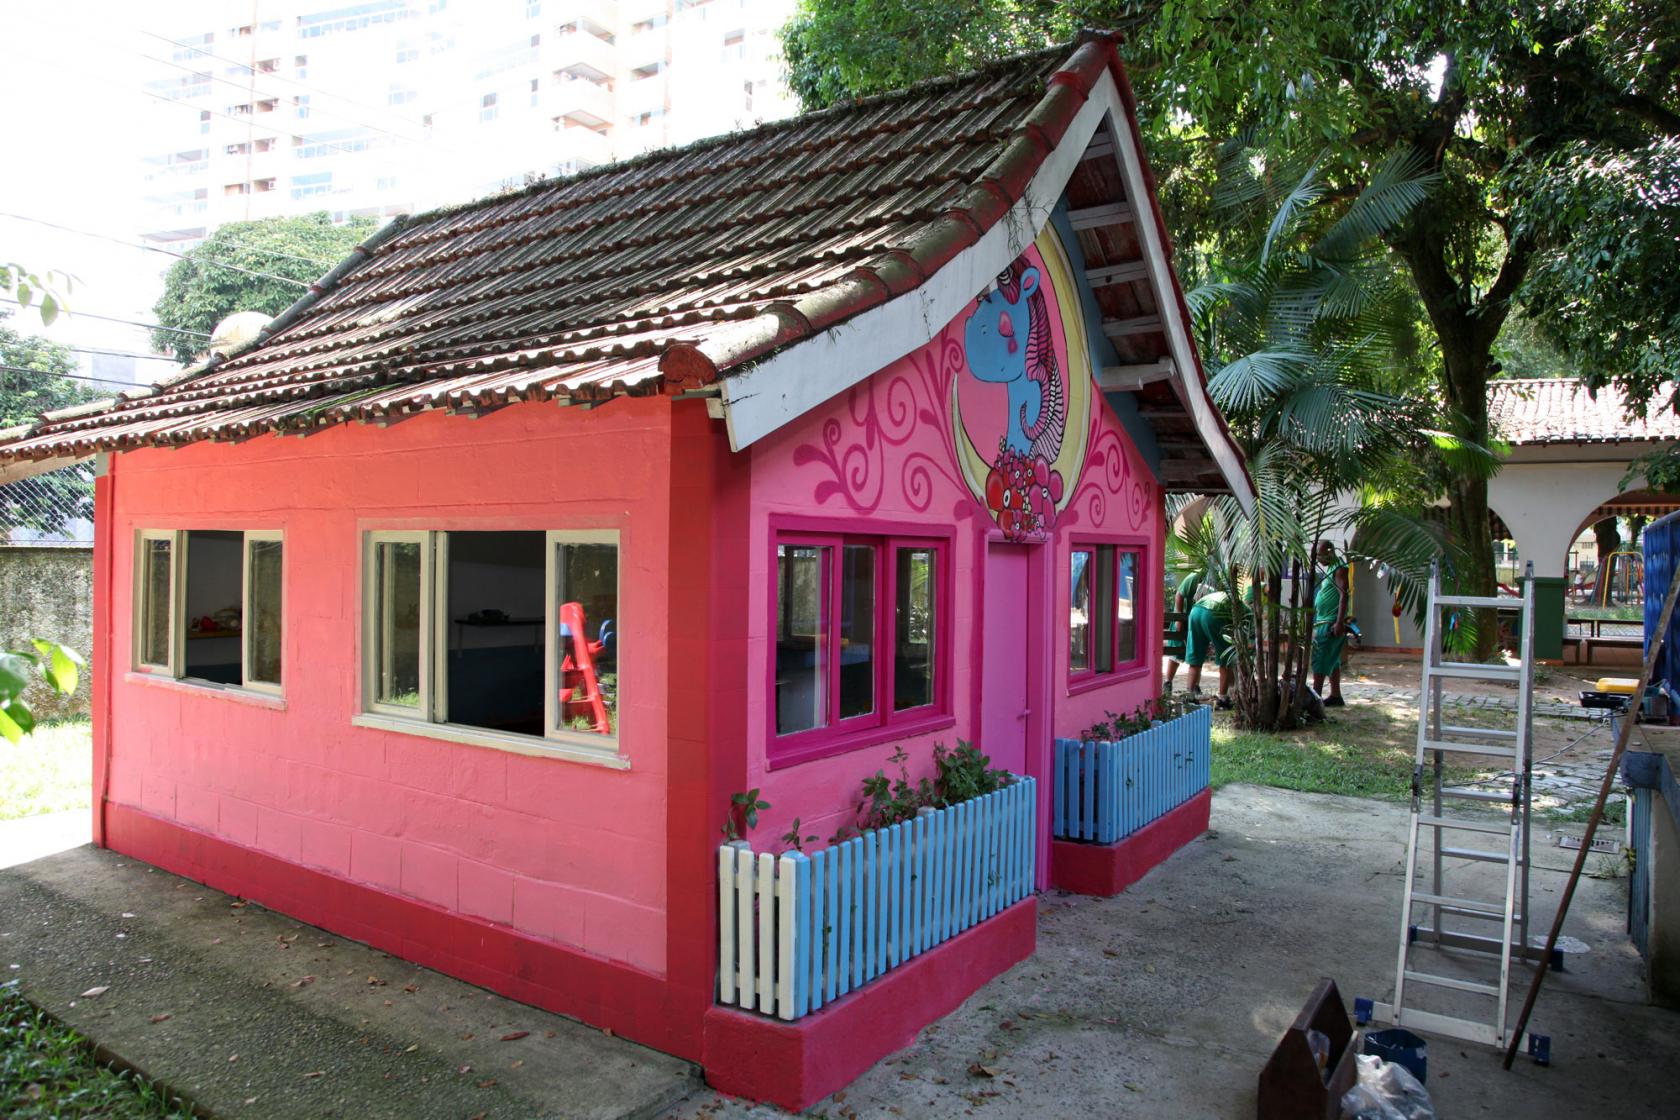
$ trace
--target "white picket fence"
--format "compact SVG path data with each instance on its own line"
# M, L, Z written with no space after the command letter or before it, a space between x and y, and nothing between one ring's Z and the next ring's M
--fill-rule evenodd
M1017 776L1009 787L941 810L925 810L916 818L813 853L755 853L744 840L719 848L719 1002L791 1020L800 1018L1027 897L1034 889L1036 850L1036 782Z

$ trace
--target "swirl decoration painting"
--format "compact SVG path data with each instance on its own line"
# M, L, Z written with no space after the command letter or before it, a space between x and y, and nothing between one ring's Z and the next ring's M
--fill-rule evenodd
M1040 542L1048 538L1070 497L1084 464L1091 406L1091 379L1077 300L1058 301L1055 291L1074 291L1070 269L1057 238L1048 233L999 275L994 285L980 295L962 327L964 362L953 381L951 405L957 457L968 488L1011 542Z

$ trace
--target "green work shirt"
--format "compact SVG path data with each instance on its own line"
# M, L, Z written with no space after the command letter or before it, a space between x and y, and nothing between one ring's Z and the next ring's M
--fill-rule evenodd
M1337 573L1345 571L1347 566L1343 563L1339 562L1327 569L1317 589L1315 600L1315 624L1334 624L1342 618L1339 612L1343 591L1336 586L1335 577Z
M1176 595L1183 601L1186 610L1193 605L1200 587L1202 577L1200 573L1193 572L1186 575L1177 586Z

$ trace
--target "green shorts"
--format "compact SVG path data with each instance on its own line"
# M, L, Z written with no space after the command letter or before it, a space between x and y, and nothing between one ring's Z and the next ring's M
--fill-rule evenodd
M1213 610L1197 606L1190 610L1187 622L1186 649L1184 663L1191 666L1203 666L1211 659L1221 666L1230 666L1234 653L1226 634L1226 621Z
M1311 670L1317 676L1327 676L1339 669L1347 639L1346 632L1338 636L1331 636L1331 623L1321 623L1315 628L1311 654Z

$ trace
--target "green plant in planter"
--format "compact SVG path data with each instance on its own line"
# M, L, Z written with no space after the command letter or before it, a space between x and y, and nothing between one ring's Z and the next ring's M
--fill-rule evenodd
M731 842L743 838L746 832L757 825L759 812L771 808L771 803L761 800L759 787L748 791L733 793L726 822L722 830L725 839Z
M959 739L956 750L946 751L942 743L934 746L934 760L938 772L937 789L940 806L947 806L995 792L1009 784L1011 776L1006 770L990 768L990 758L978 750L972 743Z
M909 779L907 765L909 754L899 745L887 761L899 767L899 776L890 780L882 769L862 781L863 797L858 806L858 830L883 828L914 818L922 807L937 805L938 797L932 782L925 777L913 785Z
M803 853L805 843L815 842L819 837L814 834L801 836L801 818L795 817L787 832L780 837L781 842L785 845L784 852L790 850Z
M1157 701L1145 701L1130 713L1122 715L1113 711L1105 711L1105 719L1097 722L1080 732L1080 740L1085 741L1117 741L1149 729L1154 724L1158 709Z

